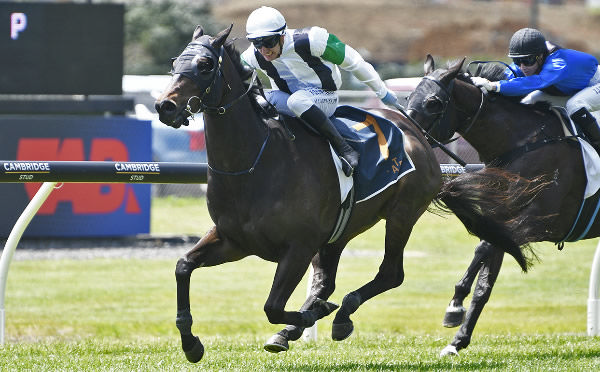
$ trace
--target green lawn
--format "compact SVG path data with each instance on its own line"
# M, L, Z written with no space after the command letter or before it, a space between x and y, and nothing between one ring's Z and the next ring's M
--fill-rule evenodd
M177 329L174 324L176 306L174 268L177 257L145 260L121 259L14 261L9 272L6 302L6 345L0 349L0 370L166 370L248 370L309 371L457 370L464 371L497 370L597 370L600 366L600 344L597 338L586 337L586 313L589 273L597 239L568 245L561 252L548 242L536 246L542 261L527 274L522 274L512 258L507 257L493 294L476 328L471 345L457 358L439 358L438 353L453 337L455 330L442 328L441 320L455 285L470 261L477 239L467 235L454 217L444 218L428 213L419 221L407 246L405 258L405 281L402 285L367 302L353 316L356 331L349 339L337 343L330 339L332 315L319 322L317 342L294 342L288 352L274 355L262 350L262 343L281 326L269 324L262 310L271 284L276 265L253 257L218 267L197 269L192 276L191 306L194 319L193 330L207 347L204 359L197 365L189 364L180 349ZM351 243L341 261L336 291L330 300L340 303L345 294L371 280L380 264L383 245L383 224L379 224ZM210 227L204 200L167 198L153 200L152 233L200 234ZM303 280L288 304L288 310L299 307L305 295L306 285Z

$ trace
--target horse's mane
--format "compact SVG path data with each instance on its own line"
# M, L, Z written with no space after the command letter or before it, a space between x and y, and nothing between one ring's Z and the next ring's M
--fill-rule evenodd
M236 49L234 43L236 39L227 42L224 46L225 50L229 56L242 80L247 80L250 76L248 71L244 67L241 61L240 57L241 53Z
M236 49L234 43L236 39L226 42L224 46L225 50L233 64L242 81L243 81L246 87L249 83L253 83L254 85L250 93L248 96L253 106L264 116L269 117L272 113L265 111L265 108L258 102L258 97L262 97L260 101L267 103L263 90L262 84L258 78L253 82L247 82L250 78L253 72L249 68L244 66L241 59L241 52Z
M506 70L506 66L496 63L485 63L482 68L480 72L479 76L483 77L491 81L495 81L504 80L505 76L504 71Z
M470 82L470 76L479 76L487 79L491 81L497 81L506 79L504 72L506 68L504 65L497 63L490 62L481 64L481 68L477 74L471 75L471 72L467 70L467 66L463 65L457 78L462 81ZM458 62L458 59L453 61L448 61L447 66L448 70L452 66Z
M492 61L491 62L482 64L480 70L477 75L478 76L485 78L491 81L498 81L506 79L505 71L507 67L503 64ZM520 104L529 109L544 111L550 111L551 105L549 102L544 101L540 101L533 104L524 104L519 101L525 96L502 96L503 98L516 104ZM471 76L469 71L463 66L460 73L457 78L462 81L473 84L468 76Z

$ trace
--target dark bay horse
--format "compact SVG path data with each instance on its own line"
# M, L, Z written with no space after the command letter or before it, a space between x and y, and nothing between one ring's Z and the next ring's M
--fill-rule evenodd
M548 105L525 105L514 99L495 94L487 94L472 84L468 75L461 71L464 59L445 68L435 69L433 58L428 55L425 64L425 77L409 98L406 113L438 140L445 143L456 133L462 135L477 151L486 166L482 171L458 177L444 185L438 197L469 227L482 230L480 218L495 219L512 229L515 241L519 244L542 241L561 243L570 235L574 222L579 214L586 186L586 180L580 145L571 137L565 135L558 117L548 109ZM503 252L488 241L482 238L467 272L455 288L455 293L446 314L444 326L461 326L451 343L442 351L442 355L455 354L469 345L475 325L490 295L503 261ZM493 183L497 187L498 178L494 178L493 173L520 175L513 176L514 182L531 182L532 196L507 195L513 200L503 205L486 204L486 199L498 189L486 190ZM503 79L504 66L487 65L480 74L493 81ZM464 312L463 301L479 271L478 279L469 310L463 323ZM579 238L596 238L600 232L600 223L594 222L587 226L589 230ZM471 204L478 204L478 215L467 210ZM505 188L510 195L510 181Z
M193 335L189 296L191 272L196 268L223 264L253 255L278 263L271 290L263 308L270 323L289 325L266 342L265 349L275 352L288 350L288 340L297 340L304 329L335 310L337 306L326 301L334 291L337 268L342 250L351 239L368 229L382 219L386 219L385 254L378 273L371 281L345 296L334 320L333 339L340 340L348 337L354 328L349 316L368 299L403 283L403 252L413 226L435 197L441 185L441 171L433 152L422 134L399 113L391 110L371 111L394 122L405 134L405 148L416 169L372 198L355 205L346 229L337 241L328 244L340 207L340 192L336 170L332 161L330 149L325 140L309 131L298 120L286 120L287 128L278 121L265 116L256 96L248 93L252 87L245 83L249 75L240 62L239 54L230 43L225 43L231 30L231 26L214 37L204 35L201 26L194 32L192 41L174 63L173 80L155 103L162 123L176 127L187 123L190 113L203 112L204 118L208 164L207 206L215 226L188 252L176 263L177 299L177 325L181 335L182 347L189 361L196 362L203 358L204 348L198 337ZM285 310L286 303L312 262L314 270L311 294L298 312ZM242 314L244 304L239 305Z

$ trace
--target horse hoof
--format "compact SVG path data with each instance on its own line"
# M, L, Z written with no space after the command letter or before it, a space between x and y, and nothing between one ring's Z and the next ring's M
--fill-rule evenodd
M278 353L282 351L287 351L289 348L288 340L286 338L279 334L274 334L264 345L264 349L269 352L274 353Z
M191 349L186 351L185 349L184 352L188 361L192 363L196 363L200 361L202 359L204 352L204 348L202 344L199 339L199 337L195 336L195 342Z
M449 356L457 356L459 355L457 350L455 346L451 345L447 345L440 353L440 357Z
M463 322L465 318L466 310L463 306L453 307L449 306L446 310L446 312L443 320L442 325L447 328L451 328L460 326Z
M335 341L341 341L347 338L352 334L354 329L352 321L351 321L347 323L338 323L340 324L333 323L332 328L332 339Z

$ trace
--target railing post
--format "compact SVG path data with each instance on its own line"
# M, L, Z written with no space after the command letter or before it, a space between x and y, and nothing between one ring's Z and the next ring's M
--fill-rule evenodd
M8 272L12 257L22 235L32 219L54 188L57 182L44 182L27 206L12 229L7 240L0 259L0 345L3 345L5 341L5 308L4 304L5 300L6 285Z
M316 341L317 339L317 326L318 320L313 326L305 329L303 335L303 339L306 341ZM307 287L306 296L307 300L310 295L312 286L312 280L314 272L312 264L311 263L309 270L307 285Z
M599 241L595 252L590 275L589 284L588 306L587 317L587 332L588 336L596 336L600 335L600 306L599 293L600 271L600 243Z

